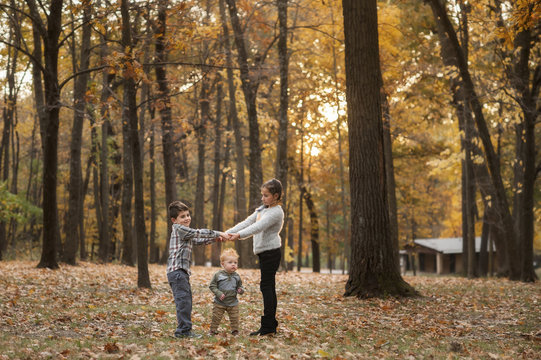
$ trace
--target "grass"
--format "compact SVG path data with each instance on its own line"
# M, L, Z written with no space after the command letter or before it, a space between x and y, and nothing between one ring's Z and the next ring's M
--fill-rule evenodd
M205 359L306 359L321 358L344 359L491 359L537 359L541 358L541 287L539 283L527 284L499 279L481 279L471 280L454 277L405 276L406 280L421 293L421 297L409 299L374 299L364 300L342 297L347 275L287 272L277 274L280 325L276 337L249 337L248 333L257 328L261 309L258 271L240 269L247 292L241 296L241 336L229 336L229 324L223 320L219 336L205 336L201 339L177 339L172 336L176 325L174 306L163 266L154 265L150 267L152 290L140 290L136 288L137 269L118 265L97 265L83 262L79 267L63 266L57 271L35 269L35 262L0 262L0 287L4 289L0 296L0 359L126 359L175 359L182 358ZM192 318L195 332L208 333L213 298L207 285L216 268L194 267L191 280L194 301Z

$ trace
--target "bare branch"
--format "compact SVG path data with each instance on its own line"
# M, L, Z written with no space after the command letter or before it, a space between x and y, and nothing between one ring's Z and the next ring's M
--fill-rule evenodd
M0 2L0 8L10 9L19 13L30 19L31 21L37 25L40 30L40 33L43 34L45 33L45 30L43 26L43 23L39 17L36 20L35 15L36 14L29 14L20 9L11 6L7 4L1 4Z
M61 89L70 81L80 75L92 72L101 70L112 66L108 65L102 65L102 66L91 68L78 72L73 74L67 78L59 85L59 89Z
M28 14L24 13L25 15L26 16L30 18L32 22L37 28L41 36L45 39L47 36L47 31L43 22L38 12L36 4L34 0L26 0L26 2L30 10L31 14Z
M342 44L344 43L344 40L336 37L335 36L324 31L319 29L315 26L295 26L293 27L289 27L288 30L303 29L307 29L322 33L324 35Z
M143 63L142 65L147 66L151 66L172 65L178 65L189 66L205 68L205 67L212 68L223 69L227 69L240 70L240 68L236 67L230 67L221 65L207 64L199 63L179 62L173 61L171 62L163 62L147 63Z
M5 40L1 39L0 38L0 43L2 43L6 45L14 48L28 56L34 65L35 65L39 68L41 72L45 73L45 69L39 60L40 59L37 59L30 53L26 50L22 48L18 45L7 42Z

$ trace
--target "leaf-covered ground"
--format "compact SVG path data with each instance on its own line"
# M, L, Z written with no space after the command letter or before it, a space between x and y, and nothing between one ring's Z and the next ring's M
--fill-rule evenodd
M344 359L463 359L541 359L541 287L540 283L528 284L498 279L472 280L450 277L405 277L424 296L411 299L376 299L364 300L342 297L347 276L290 272L277 274L280 324L278 334L273 337L249 337L248 333L256 329L261 310L261 299L258 287L259 273L255 270L240 270L247 292L241 296L241 336L229 336L227 321L223 323L219 336L207 336L213 297L207 287L215 268L194 267L191 281L194 299L194 330L205 335L202 339L176 339L172 336L176 323L173 300L166 279L164 266L150 265L153 290L137 290L136 285L137 269L118 265L98 265L82 262L79 267L61 266L60 270L37 269L35 262L0 262L0 359L79 359L96 358L119 359L176 359L180 358L255 359L304 359L321 358Z

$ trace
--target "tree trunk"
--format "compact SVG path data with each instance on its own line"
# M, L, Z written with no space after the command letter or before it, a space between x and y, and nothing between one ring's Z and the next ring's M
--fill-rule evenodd
M487 221L487 216L486 211L483 216L483 220L481 236L481 242L479 258L478 267L478 275L481 277L486 277L488 273L488 249L490 230L490 226Z
M481 104L475 90L475 87L467 66L467 62L462 49L460 45L455 31L444 8L439 0L429 0L436 20L440 22L447 35L456 58L458 67L463 83L466 95L475 116L475 120L483 146L491 180L495 190L495 197L493 201L496 208L501 217L506 249L505 253L508 259L509 273L509 278L517 280L520 276L517 246L512 216L511 216L501 175L499 163L491 141L490 134L483 113Z
M346 268L346 264L347 262L349 267L350 245L350 235L348 230L349 226L346 197L346 183L344 165L343 140L342 141L341 126L342 123L340 115L341 103L339 97L338 74L338 70L336 50L334 43L332 47L333 65L333 77L335 89L334 94L335 100L335 104L337 108L336 128L338 144L339 170L340 170L340 194L342 218L342 233L344 244L343 248L342 273L344 275ZM331 18L331 25L335 26L333 7L330 6ZM333 29L333 37L335 34Z
M261 147L259 137L259 127L257 115L257 104L256 106L257 93L260 82L258 76L250 72L248 62L248 54L245 43L244 32L241 26L235 0L226 0L228 7L237 50L238 62L240 69L240 77L247 110L249 129L249 168L250 172L249 193L249 207L251 211L256 208L260 201L260 188L263 182L261 151ZM261 66L262 59L256 61L255 67Z
M80 209L79 217L84 220L79 222L80 241L79 248L80 260L85 261L87 258L86 242L85 223L85 211L84 207L85 195L87 194L90 181L91 172L91 168L97 170L98 165L97 165L96 161L98 154L98 150L92 151L91 156L88 157L86 170L81 191L81 195L82 203ZM95 179L98 183L95 188L96 193L99 200L99 179ZM99 148L98 144L97 144L99 140L94 138L91 140L96 142L96 148Z
M94 187L98 186L98 194L95 194L98 228L99 226L99 258L104 263L109 262L109 257L112 247L110 231L111 225L109 207L110 197L109 172L109 152L110 148L109 141L112 127L110 122L109 105L108 99L113 95L111 84L116 75L109 73L108 69L105 69L102 74L102 87L100 99L101 135L100 174L99 183L94 185ZM100 57L105 58L108 52L106 36L102 34L100 48ZM98 180L94 179L95 183Z
M206 79L201 80L201 89L199 98L200 112L200 122L195 126L195 130L197 141L197 148L198 164L197 169L196 192L194 210L194 216L193 220L195 228L206 228L207 226L204 221L205 173L206 139L206 125L209 118L210 106L208 97L209 93L208 84ZM206 247L202 246L197 246L193 248L193 256L195 265L204 265L206 260Z
M43 241L41 258L37 268L58 268L57 258L58 226L57 195L56 187L57 181L58 157L58 137L60 102L60 89L58 79L59 36L61 32L63 0L51 0L49 4L49 12L46 26L42 21L36 4L34 0L25 1L29 7L33 22L34 44L40 46L43 39L44 48L42 64L41 51L34 48L34 72L43 70L43 88L41 82L41 76L34 78L36 97L40 102L44 97L46 105L37 110L40 115L40 131L42 139L43 158ZM41 106L37 101L37 107Z
M243 146L243 140L241 130L241 126L236 106L236 87L234 81L233 66L230 42L229 29L226 16L224 0L219 0L220 13L223 35L223 43L225 48L229 101L229 105L228 118L231 119L235 140L236 171L235 180L235 211L234 222L237 223L243 220L247 217L246 198L245 163L245 158ZM239 267L249 267L253 258L252 239L235 242L235 247L240 256L239 261Z
M151 120L150 125L150 137L149 150L150 172L149 176L150 178L150 205L151 209L150 222L150 263L157 263L159 260L159 248L156 242L156 183L155 166L156 162L155 153L155 126L153 121ZM149 108L150 118L154 120L154 108ZM150 100L150 93L148 100Z
M302 262L302 251L303 223L303 212L304 184L304 131L303 118L301 115L300 126L301 143L300 158L300 162L299 167L300 167L298 183L300 188L299 201L299 227L298 242L297 265L297 271L301 272Z
M132 50L132 46L131 24L129 12L128 0L121 0L122 32L122 42L127 60L127 64L123 73L124 81L124 90L127 108L125 108L126 114L125 118L128 122L128 136L127 138L130 142L132 153L131 157L135 195L135 227L137 250L138 277L137 282L139 288L151 288L148 267L148 244L146 234L144 211L143 176L143 168L142 163L141 148L139 140L136 93L135 75L131 69L135 67ZM127 257L128 253L123 256Z
M69 192L69 198L68 209L66 217L66 229L63 261L74 266L76 262L76 256L79 244L81 243L80 222L85 220L79 216L82 206L82 181L81 154L83 125L86 108L86 93L89 73L85 73L76 77L74 81L74 115L71 135L70 152L70 158L69 162L70 170L69 182L68 186ZM88 1L83 3L82 35L80 51L80 63L78 67L75 57L75 43L72 55L74 57L73 62L73 69L74 73L87 70L90 64L91 28L90 20L91 14L91 5Z
M304 200L306 204L309 213L310 219L310 237L312 248L312 264L313 272L319 273L321 271L320 260L319 232L319 221L317 211L311 195L304 185L302 191Z
M467 194L469 191L474 192L473 189L468 190L468 182L472 187L474 183L466 178L470 177L475 178L476 183L481 193L485 211L484 221L495 227L501 227L501 216L496 210L492 200L496 198L496 191L490 179L490 175L485 163L476 163L469 161L468 166L472 168L474 175L468 175L466 168L466 162L463 160L462 183L462 200L463 243L463 265L464 275L466 275L468 267L469 239L475 238L472 228L473 218L468 216L468 212L472 213L468 208ZM457 115L460 130L465 133L468 128L468 139L465 138L461 139L461 145L465 153L467 152L476 158L484 158L483 152L477 145L478 134L473 124L473 119L471 115L471 110L465 96L464 87L459 77L451 77L450 86L453 97L452 103ZM441 54L444 65L449 66L458 66L457 59L450 42L441 23L437 23L441 49ZM505 254L505 242L499 239L502 237L494 235L502 230L494 230L493 235L497 240L497 247L501 255L499 259L503 260L507 258ZM499 272L504 273L508 272L508 266L502 266Z
M214 126L215 131L214 148L214 171L212 195L213 215L212 228L218 230L222 230L222 215L224 214L219 211L220 205L220 167L222 147L221 136L222 136L221 121L221 116L223 93L222 79L220 73L216 73L217 81L216 112ZM221 242L216 242L211 245L211 262L212 266L220 266L220 255L222 246Z
M515 49L519 56L515 58L513 69L508 69L513 87L518 94L518 102L523 113L522 122L516 128L517 135L515 177L519 179L515 186L515 191L517 215L515 219L518 239L519 239L520 264L520 280L527 282L531 282L537 279L533 266L534 211L534 195L536 172L535 124L540 112L537 106L541 84L541 65L537 65L532 76L529 69L530 55L533 44L539 41L532 33L529 28L520 32L515 39ZM533 80L530 88L530 78Z
M122 179L121 214L122 231L123 235L121 262L125 265L134 266L133 255L133 241L134 235L132 209L133 187L133 164L134 160L132 156L133 153L130 129L131 129L130 120L130 111L128 102L130 96L129 92L125 87L123 96L122 113L122 136L123 140L122 167L123 174ZM109 262L108 254L104 254L100 248L100 254L106 256L106 258L101 257L103 262Z
M280 79L280 95L279 118L279 123L276 162L276 176L282 183L283 189L282 202L282 206L285 212L285 222L279 237L285 240L287 237L287 221L289 218L287 212L287 195L288 161L287 157L288 153L288 113L289 99L288 88L289 56L287 40L288 32L287 22L288 18L288 0L277 0L279 24L278 55L279 59ZM286 247L286 242L282 240L282 254ZM285 256L282 256L282 264L285 269Z
M383 139L385 162L385 170L387 185L387 192L389 217L391 238L396 252L399 253L398 221L396 193L396 185L394 171L392 148L391 125L391 119L389 105L387 97L382 87L381 95L382 99L383 123ZM396 266L400 272L400 264L398 256Z
M403 280L396 265L398 254L395 250L390 232L386 185L380 89L381 89L377 19L377 0L367 1L343 0L346 71L346 95L348 111L351 199L352 239L352 247L350 273L345 290L345 296L367 297L389 295L415 295L416 291Z
M4 98L4 107L2 112L4 124L0 146L0 179L8 184L9 179L10 138L10 136L15 130L15 112L17 101L17 94L15 83L15 75L17 71L18 49L14 48L8 47L7 65L6 78L8 87L8 91ZM3 253L7 250L8 244L8 231L6 231L6 224L0 221L0 261L3 257ZM10 28L9 42L19 45L20 41L13 28ZM11 5L14 9L10 15L17 24L20 18L18 13L15 9L15 2L12 0Z
M177 199L176 183L175 164L175 139L173 126L169 87L165 65L158 65L167 62L167 54L166 24L168 0L158 0L158 15L156 23L155 36L155 48L156 64L155 68L156 80L158 84L157 102L161 119L162 129L163 164L165 188L165 205L167 209L169 204ZM169 244L171 229L169 216L167 215L167 219L168 229L165 248L160 263L166 263L169 255Z

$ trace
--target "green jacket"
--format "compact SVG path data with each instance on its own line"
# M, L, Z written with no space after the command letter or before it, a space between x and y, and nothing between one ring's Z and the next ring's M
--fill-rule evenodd
M209 288L215 295L214 303L215 302L220 305L229 307L238 305L237 292L240 288L240 294L244 293L244 289L242 287L242 281L240 277L237 272L229 273L224 270L220 270L214 274L210 283ZM221 301L220 298L225 293L225 298Z

